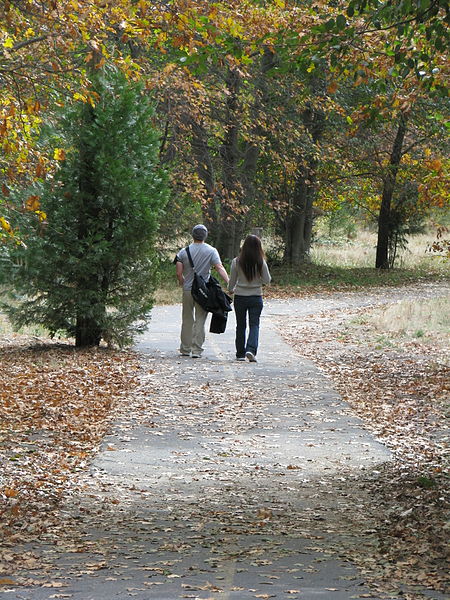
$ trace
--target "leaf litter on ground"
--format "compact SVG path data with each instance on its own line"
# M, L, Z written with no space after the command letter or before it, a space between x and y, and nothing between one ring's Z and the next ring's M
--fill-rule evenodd
M358 482L358 493L350 492L359 502L354 509L362 515L374 538L374 543L365 545L361 554L355 549L349 554L377 590L412 598L425 598L419 590L425 588L446 593L449 583L448 525L449 491L448 468L448 406L450 387L449 349L449 327L424 335L422 330L405 331L391 322L381 336L378 324L390 306L388 296L386 307L360 308L326 312L303 318L301 324L285 318L279 322L280 331L288 342L302 355L319 365L332 379L336 388L363 422L393 453L393 460L381 466L375 474Z
M270 565L276 556L294 551L275 542L271 534L312 540L308 551L340 556L359 564L360 571L377 592L410 600L423 597L418 588L443 590L447 580L443 559L444 468L441 401L446 375L443 349L431 352L429 347L404 355L403 347L382 349L351 321L361 316L361 310L324 314L281 327L298 352L319 364L333 379L338 389L367 426L394 451L395 460L368 475L342 473L340 478L323 476L320 481L302 481L297 491L309 498L310 508L291 515L280 502L261 507L261 495L270 491L261 484L251 504L239 485L222 473L229 496L229 505L215 497L205 498L203 507L194 503L194 498L185 497L179 509L168 507L165 526L131 512L137 498L156 500L149 489L133 485L117 490L109 481L94 485L84 475L112 419L120 422L118 441L125 440L136 425L144 425L152 435L160 436L176 427L179 438L188 440L200 422L222 434L245 432L249 427L271 428L261 420L261 390L249 391L244 382L240 390L217 382L209 382L176 404L185 386L174 379L174 367L148 358L143 364L135 354L102 350L80 352L64 346L27 347L7 346L0 360L8 392L2 396L2 427L0 448L8 466L0 485L3 537L8 541L0 563L9 587L15 570L21 571L20 583L32 585L37 581L23 574L40 570L49 585L55 572L54 559L60 548L86 557L84 570L73 576L103 570L111 550L111 538L86 539L79 535L82 525L93 532L108 522L110 536L119 538L127 532L135 532L134 547L114 565L119 576L121 562L138 559L140 534L154 535L156 562L151 564L160 580L145 582L146 587L164 585L164 580L186 576L168 556L181 556L200 540L216 549L211 569L220 572L221 561L250 559L256 567ZM216 454L205 454L205 464L198 477L215 477L214 465L241 457L238 440L218 446ZM57 545L46 561L33 553L14 555L15 547L46 537ZM266 536L262 546L236 549L233 540L240 535ZM56 510L70 497L79 502L80 523ZM286 463L274 476L298 473L301 465ZM264 466L258 464L258 446L246 458L254 459L254 472L264 474ZM215 548L214 530L231 539ZM83 504L82 495L96 497L98 509L93 511L90 503ZM172 456L182 467L190 456L180 451ZM409 390L399 403L398 381L404 381ZM298 571L314 572L314 563L299 565ZM265 401L278 392L264 389ZM9 371L18 376L9 380ZM322 420L326 415L311 415Z
M78 473L86 468L99 446L110 422L114 406L131 393L136 384L136 373L140 365L133 353L113 351L105 348L82 350L48 340L41 340L38 345L27 336L15 336L13 344L10 339L0 339L1 386L0 391L0 461L2 465L0 476L0 576L19 569L31 571L42 568L42 558L30 552L15 553L14 548L40 539L43 534L59 526L56 510L62 500L75 492ZM8 585L8 576L0 580L0 586Z

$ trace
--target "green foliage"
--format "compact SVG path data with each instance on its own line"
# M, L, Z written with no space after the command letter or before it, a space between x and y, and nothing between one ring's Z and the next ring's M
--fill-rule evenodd
M359 208L339 196L334 206L322 216L317 219L314 226L314 242L320 242L322 245L328 242L344 241L348 241L355 238L357 234L358 221L363 221L359 214Z
M422 488L425 489L432 489L438 486L436 479L432 477L425 476L421 476L417 478L417 485Z
M202 221L203 217L200 203L183 191L178 189L177 181L171 181L171 194L166 206L164 218L160 224L159 232L163 245L161 249L163 252L166 248L166 240L175 240L187 232L191 231L192 225Z
M11 250L10 278L16 291L15 301L8 304L7 313L16 327L33 323L42 323L52 334L61 331L75 337L77 346L98 344L101 339L123 345L131 342L133 334L146 328L144 321L152 305L152 295L157 283L158 260L154 248L156 232L167 198L166 176L158 166L158 134L152 126L153 107L138 85L128 83L122 75L112 72L98 74L94 89L98 95L95 106L77 103L63 114L57 122L57 133L65 148L65 157L54 177L43 184L40 192L42 209L46 214L48 222L30 227L25 246L17 246Z
M355 16L364 17L369 30L390 30L396 34L397 42L394 46L391 40L386 39L386 54L395 57L395 66L390 73L405 78L412 72L429 88L448 96L448 88L444 83L435 79L440 70L436 58L439 53L444 53L448 47L449 37L448 26L450 22L450 12L448 0L402 0L395 2L388 0L383 1L375 0L351 0L347 7L347 15L351 18Z

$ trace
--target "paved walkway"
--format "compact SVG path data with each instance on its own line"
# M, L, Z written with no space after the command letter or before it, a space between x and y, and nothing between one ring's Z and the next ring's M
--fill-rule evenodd
M331 382L317 367L302 358L283 342L276 328L277 317L291 315L294 320L321 311L384 303L383 291L366 294L336 294L313 299L267 302L263 313L260 350L257 364L234 362L234 316L225 335L208 335L205 354L201 359L181 358L177 352L181 307L155 307L149 331L138 341L137 348L142 354L141 389L123 408L90 471L62 508L60 540L54 545L55 532L31 551L42 553L49 565L48 587L24 587L12 592L0 592L0 597L42 600L71 597L77 600L143 599L172 600L187 598L203 600L304 599L346 600L373 596L349 559L356 545L364 549L377 541L361 514L355 493L360 473L376 475L377 465L391 458L385 447L371 437L334 390ZM406 288L390 292L390 300L409 296ZM420 296L434 296L433 286L426 286Z
M224 335L208 335L204 357L197 359L180 357L177 352L181 307L155 307L149 331L138 341L137 349L142 352L141 392L123 410L78 493L70 498L61 512L68 531L59 548L40 545L50 564L57 562L59 569L51 574L54 587L25 588L1 597L28 599L73 598L77 600L128 598L167 600L181 599L248 600L257 598L346 600L371 594L346 556L345 548L361 542L361 531L355 532L355 505L346 501L346 489L362 470L370 471L389 458L389 452L364 429L332 387L331 381L314 365L300 357L282 341L275 324L277 314L292 314L294 319L330 306L330 300L267 302L263 314L258 364L234 362L234 316ZM344 297L332 300L336 309L347 303Z
M234 316L225 335L209 334L203 359L181 358L177 352L181 307L155 307L150 328L136 346L142 354L141 389L122 408L90 471L59 512L60 538L55 544L55 531L30 550L44 556L49 566L47 585L0 592L0 597L40 600L71 597L75 600L148 599L250 600L259 599L347 600L351 598L374 598L349 559L355 547L368 548L377 541L365 520L355 494L361 472L375 476L378 464L390 459L389 452L365 430L333 388L331 381L315 366L297 355L281 338L276 327L277 317L289 315L295 320L320 311L384 303L383 291L357 294L336 294L313 299L267 302L263 313L260 350L257 364L234 362ZM417 295L417 288L390 290L390 301ZM432 298L436 291L430 284L419 295Z

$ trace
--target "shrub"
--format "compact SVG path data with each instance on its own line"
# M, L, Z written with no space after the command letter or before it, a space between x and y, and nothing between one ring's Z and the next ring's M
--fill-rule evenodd
M77 346L97 346L102 339L122 345L130 343L135 333L144 329L157 281L158 262L154 246L159 221L167 199L166 177L158 165L158 134L152 125L153 107L138 85L127 82L123 75L113 72L102 72L95 77L95 105L77 102L58 117L56 128L60 143L64 145L65 157L55 175L44 183L39 193L42 212L46 214L46 221L30 230L25 246L15 246L9 254L12 260L9 277L16 292L15 301L8 304L6 311L16 327L36 323L44 325L51 333L62 332L74 337Z

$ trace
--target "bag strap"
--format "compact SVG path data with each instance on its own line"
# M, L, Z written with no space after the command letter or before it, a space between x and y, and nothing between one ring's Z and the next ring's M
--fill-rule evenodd
M185 249L190 263L191 268L195 271L194 263L193 262L190 251L189 247L188 245Z
M194 272L195 272L195 268L194 265L190 251L189 247L188 245L185 249L186 252L190 263L190 265ZM212 257L212 254L211 255Z

